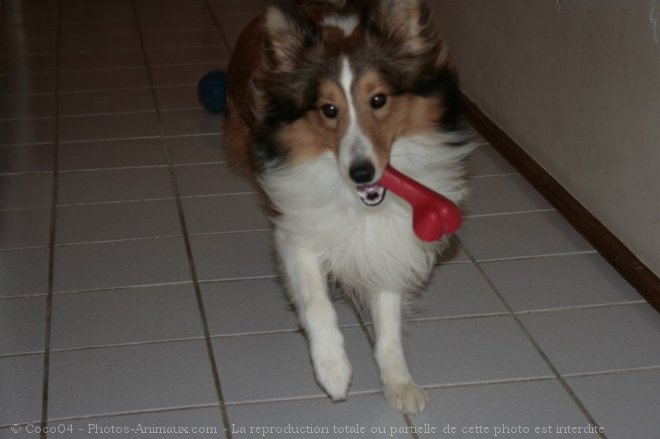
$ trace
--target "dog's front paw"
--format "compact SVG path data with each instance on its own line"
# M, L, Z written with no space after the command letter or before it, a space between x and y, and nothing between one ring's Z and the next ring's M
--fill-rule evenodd
M352 368L344 351L341 354L327 357L315 361L315 371L318 382L334 401L345 400L352 377Z
M404 413L417 415L424 411L428 401L428 397L425 391L412 382L408 382L391 385L385 385L385 394L390 406Z

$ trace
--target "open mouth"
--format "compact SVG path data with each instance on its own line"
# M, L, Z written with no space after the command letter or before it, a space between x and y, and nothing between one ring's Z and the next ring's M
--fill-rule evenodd
M372 207L381 204L385 197L387 191L384 187L377 184L372 184L368 185L357 186L357 193L359 197L365 205Z

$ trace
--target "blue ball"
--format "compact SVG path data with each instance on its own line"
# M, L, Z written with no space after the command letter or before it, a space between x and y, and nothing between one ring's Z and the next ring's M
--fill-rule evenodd
M200 102L205 109L214 113L224 113L226 110L226 74L222 71L211 71L202 77L198 84L198 97Z

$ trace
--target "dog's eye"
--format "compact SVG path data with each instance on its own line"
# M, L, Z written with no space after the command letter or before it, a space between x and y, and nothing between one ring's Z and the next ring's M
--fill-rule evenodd
M370 103L371 107L374 109L379 109L383 107L384 107L387 102L387 96L381 93L378 93L371 98Z
M336 106L331 104L326 104L321 107L321 110L323 114L326 118L332 119L336 118L338 114L338 110Z

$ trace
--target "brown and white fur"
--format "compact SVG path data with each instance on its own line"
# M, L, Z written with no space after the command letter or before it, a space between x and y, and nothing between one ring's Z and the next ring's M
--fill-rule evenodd
M466 195L461 160L471 150L461 129L458 85L450 54L433 23L428 5L423 0L294 0L269 3L263 16L250 23L239 39L228 69L228 106L224 142L229 156L256 179L273 207L274 240L288 290L306 334L317 381L334 401L345 399L353 375L328 291L328 280L337 281L370 311L375 329L375 354L386 396L391 406L406 413L420 413L428 403L426 393L413 382L405 361L401 337L402 309L410 295L420 290L428 278L438 252L444 248L447 239L431 244L420 241L413 232L409 205L377 185L387 163L458 203Z

